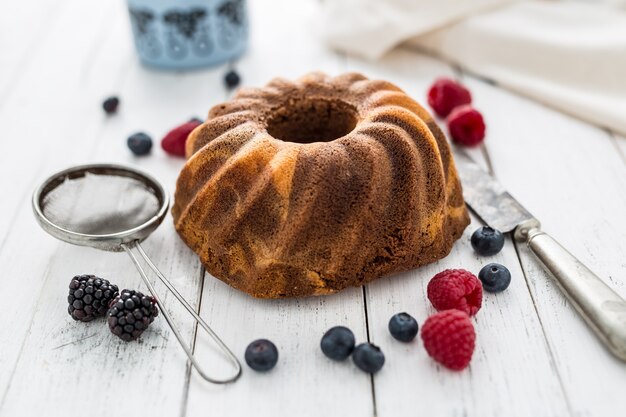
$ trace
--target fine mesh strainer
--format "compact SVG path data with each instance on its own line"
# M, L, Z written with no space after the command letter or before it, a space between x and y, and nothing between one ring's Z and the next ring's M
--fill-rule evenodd
M109 164L95 164L70 168L51 176L33 194L33 207L37 220L43 229L56 238L72 244L86 246L108 251L126 251L137 268L144 282L155 299L165 319L188 357L191 364L205 380L214 383L226 383L235 381L241 375L241 366L237 358L225 344L212 330L148 257L140 245L160 224L166 215L169 205L169 198L163 186L151 176L131 168ZM191 349L181 336L140 262L141 257L158 278L216 343L234 367L235 373L227 378L214 378L208 375L197 362Z

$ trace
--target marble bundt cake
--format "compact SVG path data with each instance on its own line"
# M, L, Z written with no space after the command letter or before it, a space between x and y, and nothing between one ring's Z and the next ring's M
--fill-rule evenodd
M380 276L421 266L446 256L469 222L460 184L446 139L430 115L400 89L389 82L370 80L359 74L351 73L332 78L320 73L312 73L295 82L276 78L264 88L239 89L231 101L212 107L207 121L193 131L187 142L187 161L178 178L173 213L176 229L187 245L197 253L208 272L230 285L256 297L272 298L329 294L351 286L360 285Z

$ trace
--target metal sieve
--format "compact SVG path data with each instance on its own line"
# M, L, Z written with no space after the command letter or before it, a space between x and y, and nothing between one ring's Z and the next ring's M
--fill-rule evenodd
M125 251L130 257L161 311L165 319L193 366L204 379L213 383L226 383L235 381L241 375L241 365L233 353L151 261L140 245L160 224L166 215L169 205L169 198L163 186L151 176L131 168L109 164L94 164L70 168L50 176L33 194L33 209L40 226L52 236L69 243L109 251ZM235 373L227 378L211 378L197 362L191 349L185 342L140 263L141 257L158 278L216 343L234 367Z

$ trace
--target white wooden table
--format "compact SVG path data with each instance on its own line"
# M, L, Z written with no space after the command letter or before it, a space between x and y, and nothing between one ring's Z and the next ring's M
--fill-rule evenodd
M182 161L167 156L157 147L150 157L134 158L124 145L127 135L143 129L158 140L169 128L228 98L221 79L228 66L192 73L158 73L141 68L132 49L124 1L21 0L0 4L0 279L0 413L1 417L49 415L258 416L618 416L626 411L626 366L607 353L524 247L507 240L504 250L491 259L476 257L469 244L469 235L479 224L476 218L448 257L435 264L329 297L271 301L252 299L204 273L196 258L175 234L170 216L144 247L241 359L247 343L262 336L275 341L281 354L277 368L263 375L246 368L238 383L222 386L209 385L190 370L184 355L162 317L136 343L123 343L109 332L104 322L75 323L66 312L67 283L74 274L92 273L109 278L123 287L144 288L126 256L71 246L48 237L36 224L30 209L30 192L49 174L72 165L93 162L116 162L138 167L157 175L172 192ZM471 154L491 171L543 222L546 230L626 297L626 139L569 117L469 76L435 59L401 48L377 63L367 63L327 50L318 39L318 3L313 0L250 0L252 32L250 50L236 65L246 85L262 85L274 76L296 77L314 69L336 74L350 70L395 82L420 102L435 76L456 76L469 86L489 125L485 145ZM454 266L477 272L489 260L505 264L514 276L509 290L498 295L486 294L483 308L475 319L477 346L470 368L458 374L445 370L428 358L420 341L404 345L391 339L386 326L391 314L406 310L422 323L433 310L425 296L426 283L437 272ZM351 362L333 363L319 351L319 340L326 328L341 324L351 328L360 342L368 340L382 347L388 362L374 378L358 370ZM169 295L165 300L197 354L218 372L227 372L210 342L196 335L188 318ZM102 98L117 93L122 99L119 115L107 118L99 108Z

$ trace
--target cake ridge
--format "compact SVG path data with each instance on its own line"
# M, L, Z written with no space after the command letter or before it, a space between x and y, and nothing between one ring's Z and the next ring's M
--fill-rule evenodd
M295 147L284 147L269 160L256 180L249 188L250 191L243 201L235 207L235 214L240 216L235 216L222 225L221 234L214 236L217 238L222 238L232 232L243 219L242 215L250 209L262 196L266 188L276 183L275 179L272 165L278 160L285 157L288 153L299 152ZM288 212L289 208L287 207L282 210ZM273 243L268 246L271 248L275 245Z
M182 170L178 180L175 195L175 199L176 203L173 208L173 213L176 218L181 214L180 209L181 205L189 206L189 202L193 199L189 194L197 195L197 192L206 185L206 181L216 173L227 162L237 155L259 132L252 129L246 131L241 124L230 133L226 132L217 137L208 144L202 147L201 152L194 153L187 161L188 169ZM211 152L212 156L208 161L216 164L214 170L207 168L207 164L196 164L194 159L200 159L204 154ZM191 133L190 140L199 132L198 128ZM231 146L227 149L224 149L226 144ZM224 146L218 154L220 145ZM232 132L240 133L234 136ZM243 132L238 132L238 130L244 130ZM220 164L220 157L223 158Z
M407 131L400 126L385 124L379 121L366 123L361 129L362 133L367 134L380 144L386 152L388 160L394 162L399 166L403 166L405 171L424 172L424 163L419 157L417 147L410 137ZM402 171L396 172L399 168L395 169L390 177L391 183L390 188L397 193L405 194L404 201L408 206L413 207L413 210L404 210L400 213L395 213L391 216L395 219L395 227L401 231L405 229L417 229L419 225L418 208L424 206L423 197L418 193L403 192L404 189L418 189L420 185L420 179L415 177L406 177ZM397 151L399 145L405 147L399 156L389 149L394 144ZM417 235L408 244L416 244ZM409 155L415 156L411 159Z
M445 174L441 166L438 165L428 164L428 161L437 160L441 160L441 155L438 144L427 125L408 110L401 108L401 111L388 112L376 114L371 120L372 125L389 123L388 128L399 128L402 132L399 136L408 142L421 163L421 169L425 170L429 165L433 169L426 178L428 181L445 182ZM440 202L439 198L446 198L442 195L435 198L430 198L429 200L433 206L438 206ZM411 139L417 136L422 140L428 141L428 146L424 146L413 139ZM443 190L439 188L434 188L443 194ZM420 179L425 178L420 175ZM385 106L384 109L391 106Z
M214 118L212 123L210 132L206 132L207 127L206 123L197 127L192 132L186 144L186 155L188 159L208 143L215 140L224 134L232 134L233 130L241 126L246 126L258 129L258 122L255 120L251 120L252 112L248 111L240 111L223 115ZM204 133L205 137L202 136Z
M185 218L189 210L194 204L197 198L201 195L203 191L207 190L223 177L238 159L243 157L243 151L251 151L263 149L263 143L256 143L253 139L264 134L261 133L255 133L250 138L245 140L241 147L235 152L226 158L226 159L218 169L206 178L204 183L200 182L200 187L191 199L187 201L186 209L178 213L179 221ZM178 207L180 204L179 190L181 190L185 187L177 185L177 189L175 195L175 204L174 208ZM206 150L208 144L199 151ZM197 153L194 155L201 155L197 157L199 159L202 155L201 153ZM187 162L192 162L191 159Z
M290 205L292 205L296 196L300 198L298 206L298 212L294 211L293 214L287 213L288 219L297 219L307 215L309 211L314 209L315 205L319 200L322 189L318 188L316 193L310 194L303 196L292 194L289 200ZM277 242L283 242L282 249L276 252L279 256L283 256L289 253L292 248L295 236L301 229L295 228L289 229L287 224L284 225L287 227L281 228L276 237ZM316 152L315 148L308 147L302 152L306 152L306 155L302 155L302 161L307 160L311 157L310 154ZM320 184L320 180L318 179L315 181L301 184L302 188L313 187ZM326 173L331 169L331 165L323 167L323 172ZM325 175L315 175L316 178L323 178ZM310 181L311 177L305 180Z
M389 210L389 188L390 182L387 182L385 176L381 173L386 171L390 166L388 159L369 157L367 155L367 151L364 146L360 151L364 156L371 167L371 179L368 190L369 192L367 197L360 209L357 207L355 210L355 233L347 241L343 246L342 263L343 268L347 258L352 259L361 255L357 253L359 243L366 242L368 229L366 219L376 220L377 216ZM365 134L357 132L355 135L360 135L364 138L352 145L356 147L361 145L358 143L366 140L369 146L377 148L382 152L386 152L385 147L376 140ZM347 153L352 156L354 160L358 160L355 150L353 149ZM341 144L345 147L349 145L345 143ZM381 203L375 204L377 201L383 203L381 208Z

